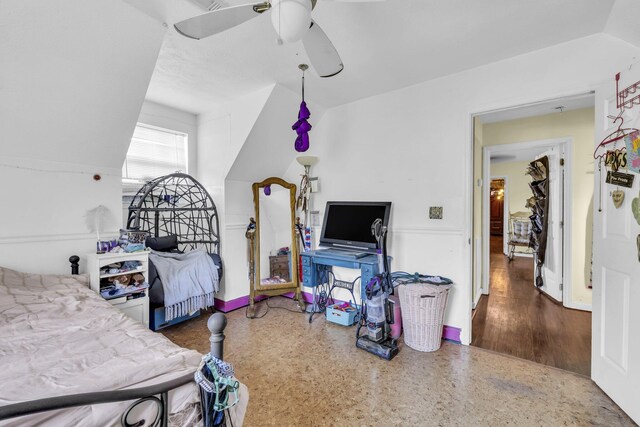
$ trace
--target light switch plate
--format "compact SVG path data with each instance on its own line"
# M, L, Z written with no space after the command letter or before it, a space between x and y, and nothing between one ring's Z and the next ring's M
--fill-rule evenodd
M437 207L433 206L429 208L429 218L432 219L442 219L443 217L443 208L441 207Z

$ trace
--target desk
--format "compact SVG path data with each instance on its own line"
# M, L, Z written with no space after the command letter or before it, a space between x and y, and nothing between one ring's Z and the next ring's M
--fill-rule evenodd
M377 255L372 254L361 258L355 258L347 253L344 255L338 254L334 251L315 250L301 253L302 259L302 265L303 285L309 287L314 288L321 284L321 279L327 275L323 272L331 271L331 267L335 266L360 270L361 279L360 283L361 289L360 298L362 299L365 294L365 288L368 283L375 275L380 273ZM391 260L391 256L387 259Z

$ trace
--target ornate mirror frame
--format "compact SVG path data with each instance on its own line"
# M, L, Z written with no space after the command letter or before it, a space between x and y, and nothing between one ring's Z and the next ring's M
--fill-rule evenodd
M289 183L277 177L271 177L260 182L252 184L255 220L256 225L255 232L250 240L251 244L250 269L250 297L248 313L248 317L255 317L255 299L256 295L276 296L292 292L295 294L294 299L298 301L299 307L303 311L307 308L302 298L298 273L298 263L299 256L297 235L295 221L295 209L297 188L295 184ZM290 276L291 280L287 283L282 283L265 285L261 285L260 258L260 193L265 187L270 185L279 185L289 190L290 200L291 242L290 248L291 260Z

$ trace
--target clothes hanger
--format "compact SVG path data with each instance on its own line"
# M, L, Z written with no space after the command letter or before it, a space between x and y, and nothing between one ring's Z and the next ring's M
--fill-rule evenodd
M598 151L600 148L620 140L631 134L635 132L639 132L639 130L635 128L623 128L624 121L623 114L625 109L621 109L618 116L607 116L612 119L613 119L613 123L620 121L617 129L605 137L599 144L596 148L593 155L594 159L601 159L606 153L606 152L598 154Z

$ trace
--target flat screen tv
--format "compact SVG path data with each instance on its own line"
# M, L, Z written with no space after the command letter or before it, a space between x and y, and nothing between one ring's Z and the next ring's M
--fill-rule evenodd
M388 225L391 206L391 202L347 202L329 201L326 206L320 241L320 246L362 252L376 253L377 243L371 232L371 225L378 218L382 219L384 226Z

